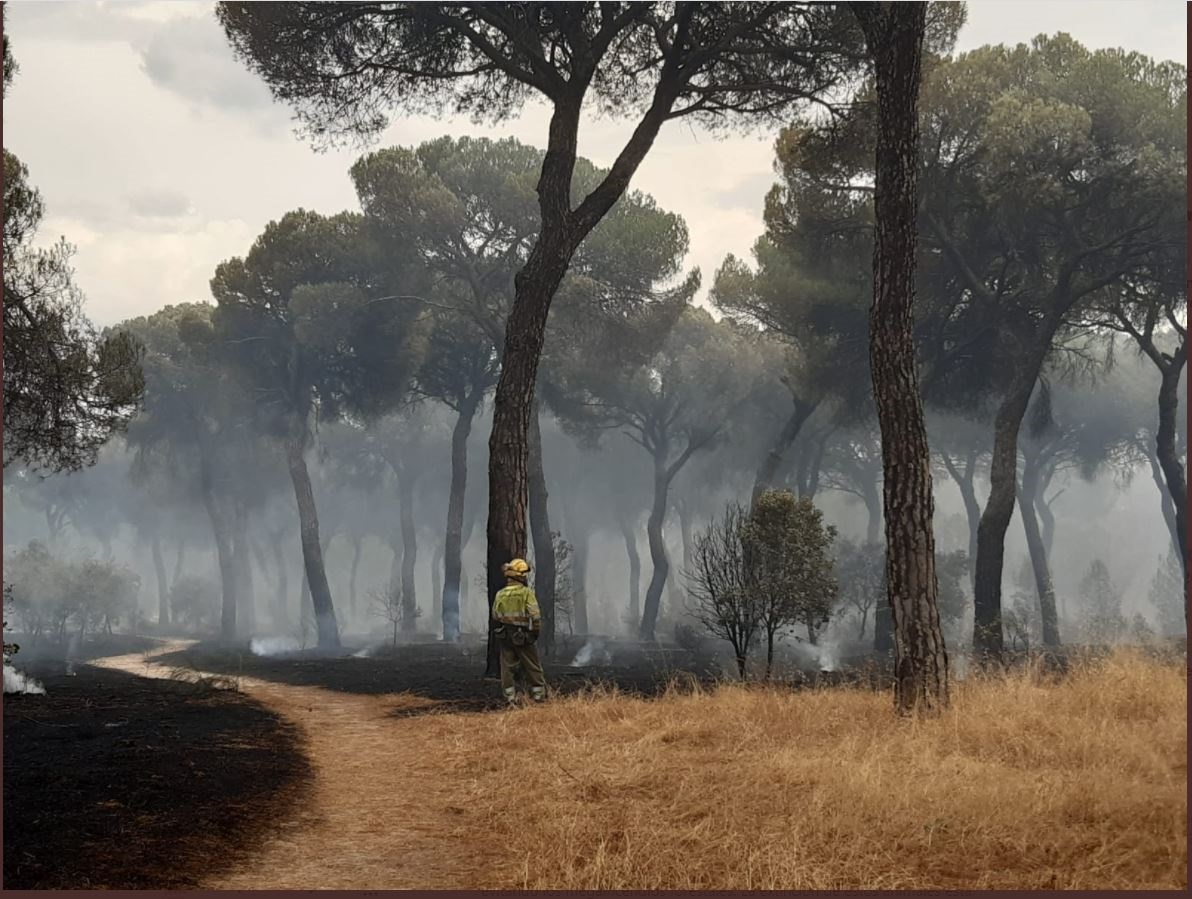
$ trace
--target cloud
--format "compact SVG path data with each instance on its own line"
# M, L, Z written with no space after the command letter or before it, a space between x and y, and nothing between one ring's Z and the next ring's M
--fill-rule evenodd
M131 317L151 314L167 304L211 300L209 282L218 263L246 251L258 230L241 219L193 221L185 228L152 230L125 226L96 227L92 222L66 217L53 217L39 233L39 243L63 233L78 248L73 260L76 282L86 296L84 311L97 326L108 326Z
M710 204L726 209L743 210L756 215L762 210L766 193L777 180L777 176L772 171L752 172L739 180L730 187L714 191L709 198Z
M155 218L170 218L184 215L193 210L190 202L184 194L170 189L146 189L129 196L128 203L130 208L136 215Z
M274 126L285 126L289 118L288 112L274 102L263 82L236 59L213 15L209 13L205 15L173 19L158 26L133 44L141 59L141 69L156 87L170 92L196 106L237 113L265 114Z

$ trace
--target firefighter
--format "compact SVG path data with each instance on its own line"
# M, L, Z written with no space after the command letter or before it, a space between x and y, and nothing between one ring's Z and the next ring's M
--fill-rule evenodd
M500 678L504 696L512 704L516 698L514 675L519 668L529 683L531 697L536 703L546 699L546 681L535 643L541 631L541 615L536 596L527 584L527 577L531 569L526 561L519 558L504 564L501 569L507 580L507 585L497 593L493 605L494 635L497 639L500 652Z

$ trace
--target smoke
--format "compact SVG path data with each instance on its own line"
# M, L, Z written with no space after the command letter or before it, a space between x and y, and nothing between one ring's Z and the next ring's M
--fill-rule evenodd
M790 646L801 667L813 667L822 672L832 672L838 670L840 666L839 653L840 649L838 641L831 639L825 639L822 635L818 643L812 644L802 639L797 639Z
M829 672L836 671L839 667L839 646L834 642L821 642L820 644L810 647L818 657L819 668L821 672Z
M570 667L582 667L592 664L595 655L598 663L611 664L611 654L609 650L601 641L594 639L589 639L579 651L571 663Z
M42 685L35 680L16 670L12 665L5 663L3 667L3 689L5 694L16 693L45 695L46 691Z
M301 647L298 640L290 637L267 637L265 638L253 638L250 642L250 650L255 656L271 657L300 651Z

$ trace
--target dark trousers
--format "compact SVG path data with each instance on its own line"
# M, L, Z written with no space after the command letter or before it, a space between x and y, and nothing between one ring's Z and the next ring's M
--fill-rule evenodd
M498 642L500 653L500 680L502 688L507 691L514 687L514 676L520 670L531 688L545 695L546 685L545 674L538 655L536 643L528 641L516 646L509 637L499 637Z

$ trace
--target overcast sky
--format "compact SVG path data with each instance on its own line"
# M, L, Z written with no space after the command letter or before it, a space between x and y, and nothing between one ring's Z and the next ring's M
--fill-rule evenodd
M357 205L347 172L357 152L317 153L293 135L288 110L273 103L262 83L236 63L213 16L213 4L201 2L17 2L9 2L8 35L20 70L4 105L3 145L23 159L48 208L40 236L44 243L63 235L77 246L76 269L92 320L103 326L177 302L209 300L208 282L218 262L246 251L266 223L299 206L330 214ZM746 257L761 228L762 198L772 182L772 134L717 140L680 122L667 125L632 183L686 219L692 237L688 265L701 268L705 289L727 252ZM1021 43L1040 33L1067 32L1091 48L1118 46L1186 64L1186 8L1182 0L978 0L969 3L969 21L960 37L960 51L989 43ZM413 145L444 134L509 135L541 147L547 115L539 106L501 127L479 129L466 119L405 118L393 123L377 145ZM632 125L625 123L586 120L580 134L580 153L600 165L609 165Z

